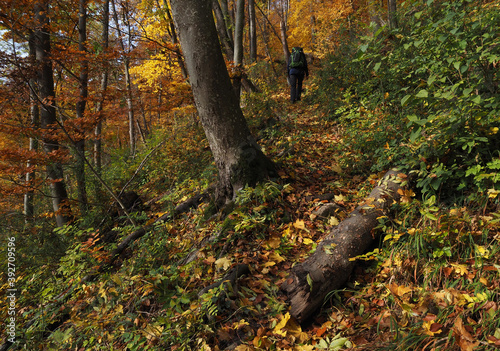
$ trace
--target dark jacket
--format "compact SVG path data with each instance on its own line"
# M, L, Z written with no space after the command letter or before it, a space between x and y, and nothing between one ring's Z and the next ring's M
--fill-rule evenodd
M297 68L292 68L290 67L291 55L288 59L287 66L288 75L302 75L305 73L306 76L310 75L309 74L307 62L307 60L304 53L302 51L301 55L303 56L304 66L305 67Z

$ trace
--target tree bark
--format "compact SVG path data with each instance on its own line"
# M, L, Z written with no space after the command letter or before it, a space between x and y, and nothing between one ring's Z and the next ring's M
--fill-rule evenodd
M255 4L255 0L248 0L248 6L249 28L249 38L250 38L249 42L250 52L249 54L250 62L254 63L257 59L257 38L256 21Z
M396 0L387 0L388 2L388 13L390 28L392 29L396 29L398 26L396 14Z
M252 186L269 175L274 174L274 164L264 155L251 134L232 88L228 73L223 58L209 2L202 0L171 0L172 14L178 30L196 106L219 172L218 186L216 192L216 205L221 206L225 202L232 199L235 194L246 185Z
M134 157L136 149L134 112L133 107L133 97L131 80L130 73L130 60L128 56L129 52L125 47L122 36L122 32L120 28L120 22L118 18L115 1L113 1L113 14L120 45L124 56L124 71L125 77L126 99L128 114L129 135L129 139L130 155ZM128 36L129 40L128 47L129 48L131 47L130 36L130 31L131 27L127 16L123 22L127 25L128 31Z
M167 0L164 0L164 4L165 12L167 16L169 23L171 39L172 39L172 43L176 45L175 53L179 67L180 67L183 78L187 79L188 77L187 71L183 60L181 51L178 47L179 42L178 41L177 35L172 17L170 9L167 3Z
M234 44L228 35L228 31L227 31L225 18L221 8L218 0L212 0L212 6L216 20L216 26L222 46L223 46L226 57L230 58L234 58Z
M102 74L101 75L100 97L96 108L99 115L99 120L94 131L94 164L96 172L99 177L102 175L102 125L105 95L108 85L108 78L109 74L107 65L104 65ZM103 11L101 23L102 23L102 41L103 53L106 54L109 46L109 6L110 0L105 0L103 6ZM96 192L97 197L101 192L101 183L97 180L95 184Z
M241 90L241 83L243 72L243 35L245 19L245 0L237 0L236 5L236 16L234 36L234 55L233 62L234 60L233 83L233 88L238 99L238 101L240 100Z
M59 148L59 143L56 136L56 130L57 122L55 104L55 96L52 63L49 56L50 56L51 47L49 29L49 22L47 14L49 7L47 1L35 4L35 20L38 25L35 34L34 42L36 53L36 60L39 65L38 85L39 93L39 99L42 105L40 111L40 117L41 127L44 133L42 140L44 152L48 155L54 154ZM48 160L47 171L47 176L51 191L52 203L56 216L56 222L59 227L65 224L72 218L71 209L68 200L68 196L64 179L62 165L57 159L52 160Z
M38 141L34 131L39 128L39 107L37 97L38 92L36 79L31 78L29 82L30 114L32 133L32 135L29 140L29 150L34 151L38 149ZM25 178L27 190L24 196L24 211L26 224L33 221L35 209L34 206L34 192L32 187L36 176L35 172L30 170L32 166L31 161L27 161L27 167L28 171L26 174ZM33 65L36 59L36 54L34 44L34 36L31 32L29 42L29 53L30 61Z
M79 40L79 53L83 56L81 64L81 68L79 80L79 99L76 106L76 117L82 121L84 117L88 94L88 59L85 57L87 52L86 46L87 34L87 0L79 0L79 18L78 22ZM84 130L79 130L75 140L76 157L75 170L77 185L78 201L81 214L84 215L88 212L88 200L86 188L85 163L85 140L86 138Z
M383 215L393 202L398 200L400 196L398 192L406 176L402 175L396 170L390 170L370 194L364 204L357 207L348 217L332 230L329 234L317 247L316 251L303 262L293 267L288 278L281 288L287 292L291 307L290 314L300 322L307 320L323 303L328 294L344 285L356 264L349 259L365 253L375 239L373 229L377 226L379 217Z

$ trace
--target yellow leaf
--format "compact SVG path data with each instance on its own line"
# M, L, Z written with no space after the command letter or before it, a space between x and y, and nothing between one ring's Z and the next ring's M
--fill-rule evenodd
M339 195L335 195L334 197L334 201L337 202L345 202L346 200L346 198L341 194Z
M396 296L400 297L409 292L413 291L414 290L410 287L406 287L402 285L401 286L396 284L397 283L393 283L388 285L388 289Z
M331 168L333 171L339 174L343 173L342 172L342 168L338 165L334 164Z
M122 281L120 277L118 276L120 275L115 274L111 276L112 281L119 286L122 285Z
M314 346L312 345L301 345L299 346L294 346L293 351L312 351L314 350Z
M149 324L146 327L143 331L143 335L149 340L160 337L164 328L163 326Z
M305 228L305 222L302 220L297 220L293 225L295 228L304 230Z
M233 323L233 329L239 329L244 326L249 325L249 323L243 319L242 318L239 322Z
M488 197L491 198L496 198L500 192L499 190L493 189L488 189ZM498 128L497 129L498 131Z
M281 239L278 237L272 237L266 242L269 247L273 249L279 248L281 244Z
M263 267L270 267L276 265L276 263L272 261L267 261L269 262L265 262L262 266Z
M486 260L487 258L488 260L490 251L483 246L477 245L475 245L476 251L480 256L485 258Z
M271 260L277 262L275 263L279 263L286 260L284 258L278 253L274 251L269 255L269 257Z
M335 217L333 217L333 216L329 218L328 223L331 226L337 226L339 224L339 220Z
M459 264L451 264L451 266L455 268L455 272L461 275L464 275L468 273L467 266Z
M273 330L273 333L283 336L286 336L286 330L284 331L281 329L285 328L285 327L287 323L290 319L291 315L287 312L280 322L277 324Z
M439 324L433 322L435 321L431 320L430 321L424 322L422 326L423 330L424 328L424 333L428 335L433 336L436 334L440 334L442 331ZM435 326L433 329L433 325L437 326L437 329ZM432 331L436 329L438 330L434 331Z
M115 313L123 313L123 306L121 305L117 305L115 308Z
M222 269L227 270L231 265L231 260L226 257L224 257L215 261L215 265L217 269L224 268Z
M292 228L288 227L283 231L282 236L284 237L289 236L291 233L291 229Z
M304 244L306 245L310 245L314 243L314 241L308 238L304 238L303 241Z

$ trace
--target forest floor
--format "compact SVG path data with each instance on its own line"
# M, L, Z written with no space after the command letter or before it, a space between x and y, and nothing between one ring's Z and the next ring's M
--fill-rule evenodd
M405 190L403 196L404 207L396 208L393 219L382 220L378 231L384 235L370 253L358 258L359 263L344 289L332 292L320 312L301 327L287 312L287 300L280 288L292 266L306 258L331 228L343 220L376 185L382 174L352 174L340 161L348 151L343 148L343 127L325 117L325 113L305 96L301 102L289 104L287 91L282 91L271 97L275 102L264 122L260 120L253 128L263 148L279 166L280 178L243 191L236 201L236 207L225 217L202 222L205 204L169 226L170 232L179 235L173 240L180 243L193 242L178 253L182 256L196 247L196 260L186 267L179 268L186 276L182 289L186 303L177 312L179 320L188 325L192 322L202 323L203 327L178 337L178 344L171 343L171 349L183 349L188 335L191 343L200 349L270 350L415 349L471 350L479 345L486 348L500 344L500 330L497 323L481 325L483 321L496 319L498 307L498 294L492 292L500 287L499 260L491 254L498 249L490 248L485 242L497 247L500 238L497 225L488 223L489 217L483 213L471 213L465 208L433 209L436 221L414 213L420 203L411 189ZM214 289L195 301L192 296L203 287L223 278L230 267L242 263L250 266L250 273L240 278L232 290ZM462 237L470 238L472 247L459 257L434 252L455 249L462 253L466 244ZM326 203L335 203L335 210L325 218L315 214ZM165 311L165 306L158 305L157 315Z
M498 314L500 280L499 227L489 213L470 210L464 207L443 208L423 204L411 189L404 190L401 204L394 205L392 218L381 218L377 231L381 235L372 251L357 258L358 264L345 287L329 295L320 311L301 326L289 315L287 298L280 288L291 268L314 252L318 243L369 194L383 174L353 172L344 161L346 157L356 157L344 144L345 128L333 119L306 93L302 101L292 105L284 88L263 100L248 98L245 111L251 128L263 150L279 165L278 178L241 191L232 207L214 216L210 215L209 204L205 203L173 219L154 224L152 230L131 245L109 271L103 272L97 280L80 284L64 307L45 311L44 325L64 310L70 318L46 339L36 332L31 335L30 347L54 350L68 349L119 350L337 350L345 349L386 350L428 349L457 350L487 349L500 346L500 320ZM215 170L200 126L187 119L184 126L165 126L167 142L151 159L143 172L146 177L133 185L148 204L137 220L150 224L214 182ZM68 250L59 265L57 285L51 279L33 286L24 293L49 300L107 259L105 252L112 251L115 243L104 247L95 241L92 232L77 230L80 242ZM199 296L202 289L224 278L229 270L237 264L246 264L251 271L239 278L234 286L222 285ZM118 243L134 229L128 225L114 225ZM334 204L334 210L324 217L315 212L328 203ZM34 317L36 308L25 312L26 321ZM304 85L314 90L314 82Z

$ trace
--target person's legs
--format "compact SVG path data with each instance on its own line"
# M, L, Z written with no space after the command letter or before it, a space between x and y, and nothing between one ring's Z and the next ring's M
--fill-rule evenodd
M296 93L296 100L300 100L301 98L302 88L304 76L304 74L299 74L301 75L297 75L297 85L298 85Z
M290 88L290 100L292 103L296 101L297 99L297 76L295 75L291 75L289 76Z

